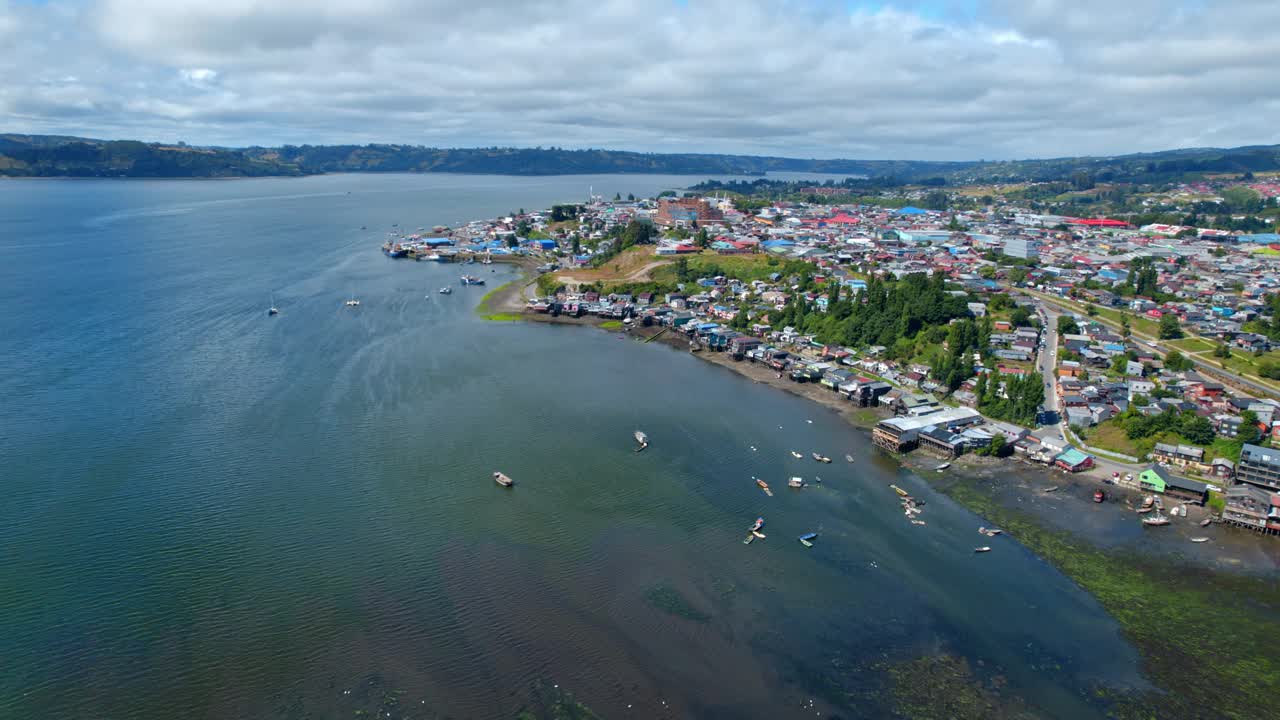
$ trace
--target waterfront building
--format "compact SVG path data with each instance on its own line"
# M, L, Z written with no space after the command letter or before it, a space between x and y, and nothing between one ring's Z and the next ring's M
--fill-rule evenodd
M1252 444L1245 444L1242 449L1240 457L1236 467L1236 479L1238 483L1245 483L1263 488L1272 492L1280 490L1280 450L1260 447Z

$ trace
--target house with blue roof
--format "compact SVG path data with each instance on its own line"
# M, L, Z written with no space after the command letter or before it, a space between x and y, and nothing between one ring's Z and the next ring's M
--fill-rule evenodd
M914 216L927 214L928 211L923 209L912 206L907 206L897 210L895 214L907 216Z

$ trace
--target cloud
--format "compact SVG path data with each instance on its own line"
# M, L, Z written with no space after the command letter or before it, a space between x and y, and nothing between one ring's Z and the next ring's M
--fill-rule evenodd
M670 151L762 153L810 157L969 159L1119 153L1193 145L1273 142L1279 60L1257 33L1280 22L1280 3L1240 0L1172 5L1166 0L982 0L959 3L888 2L865 8L831 0L696 0L652 5L619 0L536 2L497 0L293 0L282 4L247 0L55 0L43 5L0 1L0 116L8 130L139 137L200 143L400 142L439 145L548 145Z

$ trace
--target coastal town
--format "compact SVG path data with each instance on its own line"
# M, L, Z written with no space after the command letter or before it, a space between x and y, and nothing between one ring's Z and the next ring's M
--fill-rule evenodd
M537 274L517 297L524 315L588 323L769 369L779 380L821 388L839 401L874 412L873 442L890 453L924 453L944 464L965 456L1014 457L1095 482L1094 501L1105 502L1113 488L1143 497L1132 506L1153 526L1196 507L1196 518L1266 535L1280 535L1280 449L1280 357L1280 234L1163 223L1133 224L1128 217L1052 215L1043 205L923 188L888 191L879 202L839 203L846 190L830 184L793 188L800 199L765 201L737 192L668 192L654 199L590 196L586 201L415 234L394 233L383 247L389 256L448 262L518 261ZM1255 214L1229 214L1230 225L1254 228L1280 198L1280 181L1242 178L1174 186L1144 204L1194 213L1247 198Z

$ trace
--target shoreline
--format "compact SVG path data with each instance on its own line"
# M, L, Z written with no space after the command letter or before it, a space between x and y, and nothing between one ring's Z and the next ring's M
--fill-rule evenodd
M1010 469L1002 460L972 455L957 457L946 473L928 471L937 458L918 452L891 456L937 492L1004 531L1007 536L1056 569L1091 596L1120 627L1121 634L1138 652L1142 674L1152 683L1150 689L1121 691L1098 688L1097 693L1111 705L1107 716L1121 720L1147 719L1158 708L1160 718L1256 717L1257 709L1268 707L1280 685L1280 671L1270 638L1280 637L1280 579L1280 552L1238 531L1198 527L1199 513L1171 527L1148 529L1121 499L1141 497L1141 492L1108 485L1108 502L1092 503L1092 489L1101 483L1023 462ZM870 408L857 408L827 387L781 379L771 369L721 353L703 350L701 358L754 381L808 399L835 411L854 431L865 433L886 414ZM659 328L607 328L601 319L553 317L522 311L520 320L594 327L646 339L658 334ZM1201 533L1228 537L1227 547L1254 550L1253 567L1225 562L1218 543L1191 544L1186 536ZM681 351L688 347L685 336L667 333L657 340ZM1070 519L1091 517L1103 538L1093 537ZM1190 556L1191 548L1213 551L1208 556ZM1058 492L1043 492L1052 485Z

